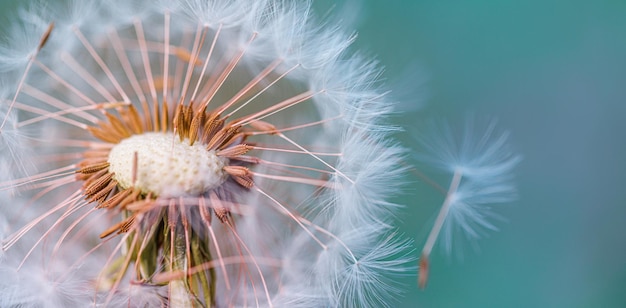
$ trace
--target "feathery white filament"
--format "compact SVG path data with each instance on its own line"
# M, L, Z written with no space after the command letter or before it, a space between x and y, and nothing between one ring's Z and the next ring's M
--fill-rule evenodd
M122 188L136 187L144 193L153 193L154 195L166 197L197 196L207 191L220 186L227 178L228 174L222 170L227 163L227 159L219 157L212 151L208 151L200 142L190 146L188 140L182 141L171 133L146 133L139 135L134 135L123 140L110 151L108 162L110 163L109 171L114 174L114 178ZM133 171L134 157L137 152L136 176Z
M0 71L17 84L32 54L50 21L55 21L55 28L20 89L16 84L7 85L5 100L11 101L17 91L20 95L13 111L0 137L0 161L12 162L33 145L45 150L43 159L33 162L43 171L23 178L0 163L0 191L29 185L28 196L41 206L18 207L28 215L13 215L14 207L0 207L0 217L18 216L16 235L6 242L14 247L0 259L0 271L13 273L33 243L57 240L57 245L37 245L18 275L28 282L44 273L43 285L55 288L43 293L38 283L27 286L0 282L0 307L25 306L79 307L90 306L163 306L188 305L185 295L202 306L331 307L340 306L391 307L400 290L394 277L412 270L404 265L414 262L404 251L411 251L405 241L395 241L394 212L398 206L391 202L405 171L404 150L390 138L386 117L394 109L379 87L380 71L376 64L349 49L355 37L325 18L319 24L309 1L261 0L205 0L139 1L108 0L105 6L96 0L70 1L60 7L52 5L22 13L28 32L17 31L0 44ZM220 116L231 128L240 124L251 152L231 159L255 179L252 187L226 181L230 176L223 168L232 162L198 142L192 146L176 134L155 133L161 129L177 126L170 122L175 105L191 106L191 102L200 103L192 109ZM84 202L75 172L81 161L98 172L104 155L116 183L107 182L102 191L94 183L91 190L110 195L132 187L145 195L122 197L142 202L148 193L157 210L138 202L138 208L126 208L129 215L140 207L142 211L114 225L101 215L115 216L123 207L96 208ZM105 133L112 127L100 124L105 106L130 102L135 106L146 133L111 142L90 133L89 126ZM145 241L166 217L170 240L180 235L182 247ZM159 283L131 283L155 275L167 277L180 273L181 277ZM200 282L189 275L206 275L209 287L177 284L184 280ZM176 269L163 265L169 254L172 260L199 261ZM119 225L120 236L109 236L94 246L94 238ZM137 131L123 114L112 112L134 135ZM28 204L26 200L1 196L0 200L16 204ZM154 245L178 249L180 255L153 249ZM276 126L277 131L263 129L260 119ZM27 127L35 138L24 138ZM203 256L191 254L196 245ZM84 151L85 160L74 159ZM0 111L0 121L8 113Z

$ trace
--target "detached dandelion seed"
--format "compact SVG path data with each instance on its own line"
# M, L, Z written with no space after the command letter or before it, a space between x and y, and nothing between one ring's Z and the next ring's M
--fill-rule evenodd
M317 26L307 5L276 1L185 0L164 2L112 1L76 1L44 9L34 6L21 13L26 40L17 32L8 42L20 41L20 49L1 48L12 56L0 57L12 96L4 96L0 134L8 133L8 123L28 137L20 141L38 153L32 162L40 170L27 176L2 179L0 191L19 190L21 197L2 195L3 230L11 228L13 233L1 233L4 255L0 270L14 276L16 283L0 282L0 306L161 306L184 307L211 306L390 306L398 289L394 277L406 273L409 245L393 230L392 213L397 207L386 199L396 192L395 184L402 174L402 149L387 137L392 129L381 123L391 104L375 85L379 70L370 62L348 53L353 38L338 28ZM14 157L25 150L14 143L2 142ZM47 285L45 293L30 285Z
M442 233L442 241L446 252L450 254L452 250L453 234L457 232L471 240L479 239L484 229L493 231L498 229L489 220L493 215L490 208L492 204L506 203L516 198L515 186L512 182L513 171L522 158L514 153L508 147L508 133L499 134L495 133L495 122L491 122L484 128L484 132L477 132L472 121L468 121L460 135L449 126L445 126L431 136L421 139L420 143L424 148L423 154L419 155L418 159L451 174L451 178L443 203L421 252L419 265L418 284L420 288L425 288L429 276L430 260L430 254L435 244Z

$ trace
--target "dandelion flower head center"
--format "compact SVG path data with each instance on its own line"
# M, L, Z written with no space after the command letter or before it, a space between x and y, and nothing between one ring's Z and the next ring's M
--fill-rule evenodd
M154 195L166 197L197 196L205 192L218 187L226 181L228 174L222 169L228 162L227 158L218 157L214 150L207 150L200 142L190 145L188 140L182 140L171 133L163 133L153 132L130 136L123 140L111 149L108 160L110 164L109 171L115 173L113 177L123 189L136 187L146 194L150 193ZM138 158L135 163L134 152Z

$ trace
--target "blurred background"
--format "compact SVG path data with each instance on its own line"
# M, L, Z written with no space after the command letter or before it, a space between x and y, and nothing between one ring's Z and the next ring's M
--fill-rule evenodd
M359 33L355 48L375 57L386 67L384 77L405 111L394 120L406 127L434 118L457 122L472 114L478 119L496 118L500 129L510 131L512 145L524 158L516 173L520 199L514 203L495 207L495 211L507 220L496 223L500 230L477 243L479 251L467 246L462 259L446 256L437 248L431 257L430 281L425 290L419 290L414 276L405 279L410 291L400 302L399 307L626 307L626 141L626 0L544 0L458 1L448 0L346 1L317 0L313 2L322 15L330 9ZM402 202L407 205L402 221L402 231L415 239L420 250L444 197L427 185L415 178ZM21 1L0 0L3 21ZM410 129L399 137L411 147L414 132Z
M495 223L501 230L478 242L478 252L467 245L462 259L446 256L437 248L431 258L430 280L426 290L419 290L413 277L406 281L413 286L401 303L400 307L626 307L626 141L626 1L540 0L465 1L431 0L376 1L348 1L344 8L358 8L358 13L351 16L358 29L357 47L376 56L387 69L384 75L396 95L413 113L404 114L398 121L408 127L431 118L445 119L452 123L463 121L471 113L477 118L496 118L500 129L510 131L512 145L524 158L516 173L520 199L515 203L493 207L507 221ZM416 180L406 201L408 214L403 217L402 230L416 239L419 250L423 244L444 197L426 184ZM410 145L413 132L410 128L402 138Z

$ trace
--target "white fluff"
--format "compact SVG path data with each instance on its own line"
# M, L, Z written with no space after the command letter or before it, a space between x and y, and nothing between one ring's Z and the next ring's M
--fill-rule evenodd
M438 126L433 124L426 131L419 143L425 148L420 154L416 154L417 158L431 166L441 169L451 176L455 173L460 174L461 180L457 190L453 193L449 211L442 229L441 244L447 253L451 253L460 236L474 241L485 235L486 231L498 230L492 219L499 217L492 211L492 207L512 201L516 198L516 187L513 182L514 168L521 162L521 157L512 151L509 144L507 132L499 133L496 128L496 122L492 121L476 124L474 119L469 119L461 126L443 125Z
M195 29L206 29L208 34L199 55L206 58L213 35L219 34L213 57L207 63L207 70L221 68L225 61L244 50L242 58L208 108L217 107L271 63L277 63L273 74L254 88L265 90L234 114L229 120L267 107L307 90L313 93L310 102L280 110L262 119L280 128L321 120L323 124L258 138L259 144L301 150L294 144L330 154L293 154L260 150L257 156L276 165L254 165L255 187L243 195L236 227L245 251L224 225L213 224L220 241L210 248L215 259L218 251L257 258L260 264L237 265L247 273L216 271L217 306L248 306L331 307L337 306L390 307L401 291L395 278L408 272L410 244L394 232L394 214L399 206L389 200L400 190L405 150L388 137L395 128L386 125L385 118L394 108L380 88L378 64L349 51L355 36L338 27L314 19L308 2L223 0L135 1L112 0L105 3L73 1L44 12L39 3L25 13L24 26L16 26L9 39L0 48L0 68L12 76L20 76L37 47L38 41L50 22L56 22L50 38L36 59L47 68L36 64L26 80L30 88L17 98L25 106L9 114L11 121L25 120L73 109L62 122L52 116L5 136L0 146L16 150L0 152L0 161L20 158L19 142L30 142L45 159L37 161L42 172L65 166L83 146L70 140L94 140L84 127L105 119L98 109L89 107L104 102L131 102L140 109L140 102L150 100L152 94L171 103L170 113L178 102L147 85L150 77L163 77L163 64L151 53L148 67L143 66L142 46L131 40L138 37L138 25L143 29L150 51L164 44L165 16L170 16L170 46L193 42ZM41 305L52 307L100 305L142 306L160 304L167 292L155 286L139 286L126 279L110 300L93 286L93 280L114 249L118 237L92 251L101 241L96 235L114 218L86 204L76 192L82 183L70 179L40 196L37 187L23 194L40 199L29 207L27 199L2 198L3 203L22 209L27 214L12 227L13 232L65 200L75 200L76 207L55 211L20 239L28 251L40 238L46 240L35 246L38 255L49 254L60 236L66 236L60 247L66 262L44 262L31 256L18 273L15 260L0 263L0 270L17 277L20 287L0 282L0 306ZM158 188L144 186L162 196L186 197L223 183L216 191L228 197L241 192L223 182L225 174L220 172L222 159L208 158L214 166L200 171L200 177L172 177L172 170L189 168L166 164L156 157L171 157L152 148L153 139L139 143L121 145L111 154L110 163L123 187L132 181L132 153L138 150L138 180L158 184ZM270 178L279 163L325 170L331 189ZM117 40L124 48L141 90L137 90L115 50ZM188 103L203 66L197 66L184 103ZM183 157L175 143L173 152L179 161L199 162L207 157ZM42 277L26 275L41 268L56 275ZM35 287L44 283L51 278L51 288L37 294ZM25 251L17 244L10 253L24 257ZM8 217L15 213L3 204L0 214ZM316 180L320 176L307 169L299 172ZM69 271L75 274L56 281L57 274ZM35 137L26 141L21 134L28 129ZM114 152L122 150L125 161L120 162ZM79 225L71 225L83 214L87 217ZM72 170L57 173L57 177L72 175ZM274 84L270 81L282 74L286 76ZM227 288L223 282L227 276L233 286ZM4 184L0 189L10 189L18 185ZM174 76L176 69L170 66L168 76ZM98 55L98 59L89 53L90 46ZM106 62L109 74L99 62ZM261 278L266 281L267 297ZM13 181L20 177L10 172ZM191 222L195 229L202 224Z

